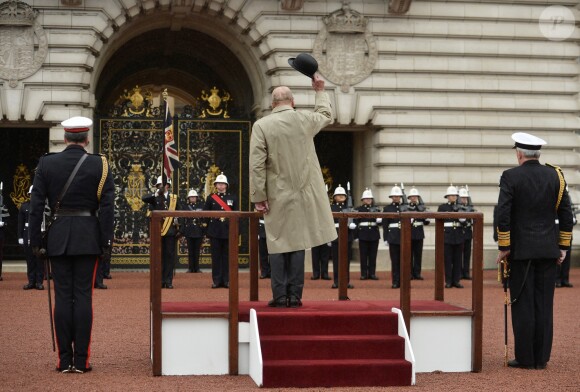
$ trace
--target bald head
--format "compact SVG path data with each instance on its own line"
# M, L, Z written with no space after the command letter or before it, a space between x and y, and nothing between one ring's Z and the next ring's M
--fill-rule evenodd
M286 86L281 86L274 89L272 93L272 107L274 108L281 105L289 105L293 106L293 96L291 90Z

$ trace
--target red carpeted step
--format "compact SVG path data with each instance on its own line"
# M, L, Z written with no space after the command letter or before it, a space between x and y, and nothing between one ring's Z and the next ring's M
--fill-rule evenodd
M402 359L398 360L392 359L381 359L347 360L264 360L263 377L263 387L270 388L293 387L326 387L381 386L399 386L410 385L412 368L410 363Z
M398 322L397 315L391 312L377 311L358 312L354 311L346 312L301 312L299 309L293 312L282 312L278 313L262 312L258 314L258 328L261 336L274 335L306 335L310 334L325 335L347 335L351 334L366 335L396 334L398 330Z
M404 339L396 335L272 335L261 337L262 356L264 360L305 359L313 360L324 359L401 359L405 356Z

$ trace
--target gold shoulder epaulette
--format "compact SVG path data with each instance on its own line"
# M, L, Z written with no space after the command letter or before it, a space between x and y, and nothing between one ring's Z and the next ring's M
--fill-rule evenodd
M559 180L559 186L558 197L557 202L555 207L556 211L558 210L561 202L566 185L564 178L563 173L560 167L555 165L552 165L548 163L545 164L548 166L554 168L558 176Z

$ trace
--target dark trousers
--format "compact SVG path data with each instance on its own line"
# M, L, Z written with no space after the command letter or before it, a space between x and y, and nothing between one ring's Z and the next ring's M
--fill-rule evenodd
M412 265L411 269L412 277L416 278L421 276L422 264L423 239L411 240L411 247Z
M200 251L203 238L202 237L194 238L190 237L186 237L187 244L188 250L188 270L192 272L200 272L199 260L200 256Z
M274 254L270 254L271 276L271 284L273 295L273 299L278 299L292 296L301 299L304 285L304 270L305 250L291 252Z
M510 294L512 301L517 298L516 302L512 304L512 323L514 336L515 358L521 364L527 366L543 365L549 361L551 352L553 333L553 304L557 266L555 259L537 259L531 261L527 277L525 271L529 261L516 260L510 263Z
M30 246L25 246L24 249L26 259L27 267L27 272L28 282L31 284L42 284L44 275L44 265L43 261L39 259L34 255Z
M258 243L259 247L259 256L260 262L261 276L270 277L271 273L270 263L268 255L267 242L266 238L260 238Z
M2 268L3 258L3 254L4 238L0 239L0 278L2 275Z
M330 248L326 244L322 244L311 248L312 264L313 277L328 277L328 268L330 253Z
M362 277L368 277L372 276L376 274L376 261L378 249L379 241L371 241L359 240L360 271Z
M393 244L389 243L389 252L391 263L392 284L400 284L400 244Z
M569 247L571 248L567 251L566 256L561 265L560 265L558 270L556 282L561 284L564 283L569 283L569 275L570 269L571 255L572 247ZM572 246L572 242L570 245Z
M332 254L333 270L333 275L334 283L338 286L339 274L339 249L338 240L332 242L331 250ZM346 264L347 268L347 282L350 282L350 261L352 257L352 241L348 241L348 252L347 254L348 260Z
M468 239L464 241L463 250L462 271L462 277L469 277L470 275L470 271L471 251L472 239Z
M54 320L59 361L57 366L62 369L72 365L80 369L86 369L89 365L91 335L93 318L92 298L93 286L95 280L97 255L81 255L79 256L64 256L52 257L50 260L55 293Z
M212 265L212 278L215 285L220 285L224 286L229 283L229 239L225 239L210 237Z
M175 236L162 236L162 283L168 284L172 284L174 268L175 266L175 256L176 240Z
M446 284L460 283L462 263L463 247L463 243L458 244L444 244L445 275L445 280Z

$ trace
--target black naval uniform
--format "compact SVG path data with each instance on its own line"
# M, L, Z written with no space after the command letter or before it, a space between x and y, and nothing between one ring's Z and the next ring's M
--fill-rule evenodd
M172 283L174 274L174 270L176 262L176 240L177 230L173 221L172 222L164 236L162 233L162 288L173 288ZM159 190L155 195L154 204L150 205L150 210L169 210L172 198L177 196L169 192L160 195ZM173 218L164 218L168 220Z
M464 244L463 248L462 269L462 279L471 279L470 270L471 261L472 243L473 236L472 223L472 219L467 219L463 222ZM461 205L462 211L469 212L473 212L475 211L473 207L469 205Z
M421 273L422 269L422 260L423 244L425 236L424 231L424 226L430 224L430 219L412 219L411 236L411 255L412 259L411 274L411 279L423 280ZM413 212L421 212L425 211L425 207L422 205L417 205L411 202L408 207L408 211Z
M571 259L572 244L573 238L571 238L570 245L570 249L569 249L563 262L560 264L559 269L557 276L556 283L556 287L573 287L569 280L569 276ZM573 213L573 225L577 225L577 220L575 215Z
M186 218L181 226L180 231L186 238L188 249L188 272L197 273L201 272L199 264L200 250L204 235L203 220L202 218ZM203 200L199 200L194 203L187 203L182 210L189 211L198 211L203 210L204 204Z
M312 263L312 267L313 273L312 278L313 280L321 278L325 280L331 280L328 273L328 269L330 254L330 249L327 244L320 244L322 245L315 246L311 248Z
M461 283L460 285L464 239L463 232L463 225L459 219L444 219L444 248L445 270L445 276L446 288L455 287L462 287ZM458 212L458 204L449 202L439 205L438 212Z
M501 251L510 251L509 259L510 271L509 283L511 299L513 303L511 307L516 361L522 366L544 368L550 358L553 334L553 302L557 269L557 260L560 256L560 250L569 250L573 224L570 199L563 179L554 168L542 165L537 159L524 161L520 166L504 171L500 180L500 192L498 202L498 246Z
M338 287L339 279L339 243L338 238L331 242L331 246L333 267L333 277L334 283L333 287ZM350 282L350 261L352 257L352 246L354 238L354 230L348 228L347 247L348 247L347 258L348 256L347 267L347 282ZM331 212L341 212L348 209L346 203L341 203L335 202L331 204ZM339 219L334 219L336 230L337 228L337 234L339 234Z
M4 233L6 225L6 221L4 220L10 215L5 207L6 206L0 205L0 217L1 215L0 224L0 281L2 281L3 280L2 275L3 253L3 249L5 237L5 233Z
M29 228L30 200L21 205L18 216L18 238L23 240L23 246L25 254L27 266L27 270L28 284L24 286L24 289L30 289L35 288L41 290L43 289L43 282L44 272L43 261L35 256L30 245Z
M382 220L383 228L383 238L388 242L389 248L389 253L391 262L392 282L392 288L400 288L400 248L401 250L400 242L401 226L400 219L396 218L386 218ZM397 213L401 213L401 204L393 202L392 203L384 207L383 212Z
M76 174L48 231L47 254L50 259L55 292L54 318L59 360L56 369L63 370L73 366L82 372L90 369L89 361L92 324L93 319L92 294L98 256L103 252L109 252L112 245L114 210L114 186L111 171L103 178L104 165L101 156L89 155ZM61 153L49 154L40 158L34 180L30 208L30 243L33 248L42 247L41 226L46 197L53 212L57 200L76 164L86 152L81 145L69 144ZM98 194L101 183L102 189L99 201Z
M360 262L361 280L370 279L377 280L376 273L376 261L380 236L379 229L377 225L376 218L355 219L358 230ZM356 208L356 211L361 212L379 212L379 209L373 205L362 205Z
M208 218L207 235L210 239L211 248L213 288L222 287L229 287L229 220L224 218ZM228 193L214 193L219 197L234 211L238 211L238 201L236 196ZM204 210L211 211L224 211L224 208L210 196L206 200Z
M271 278L271 269L268 252L266 236L265 223L263 218L259 218L258 234L258 238L260 266L261 273L260 278L264 279L267 278Z

